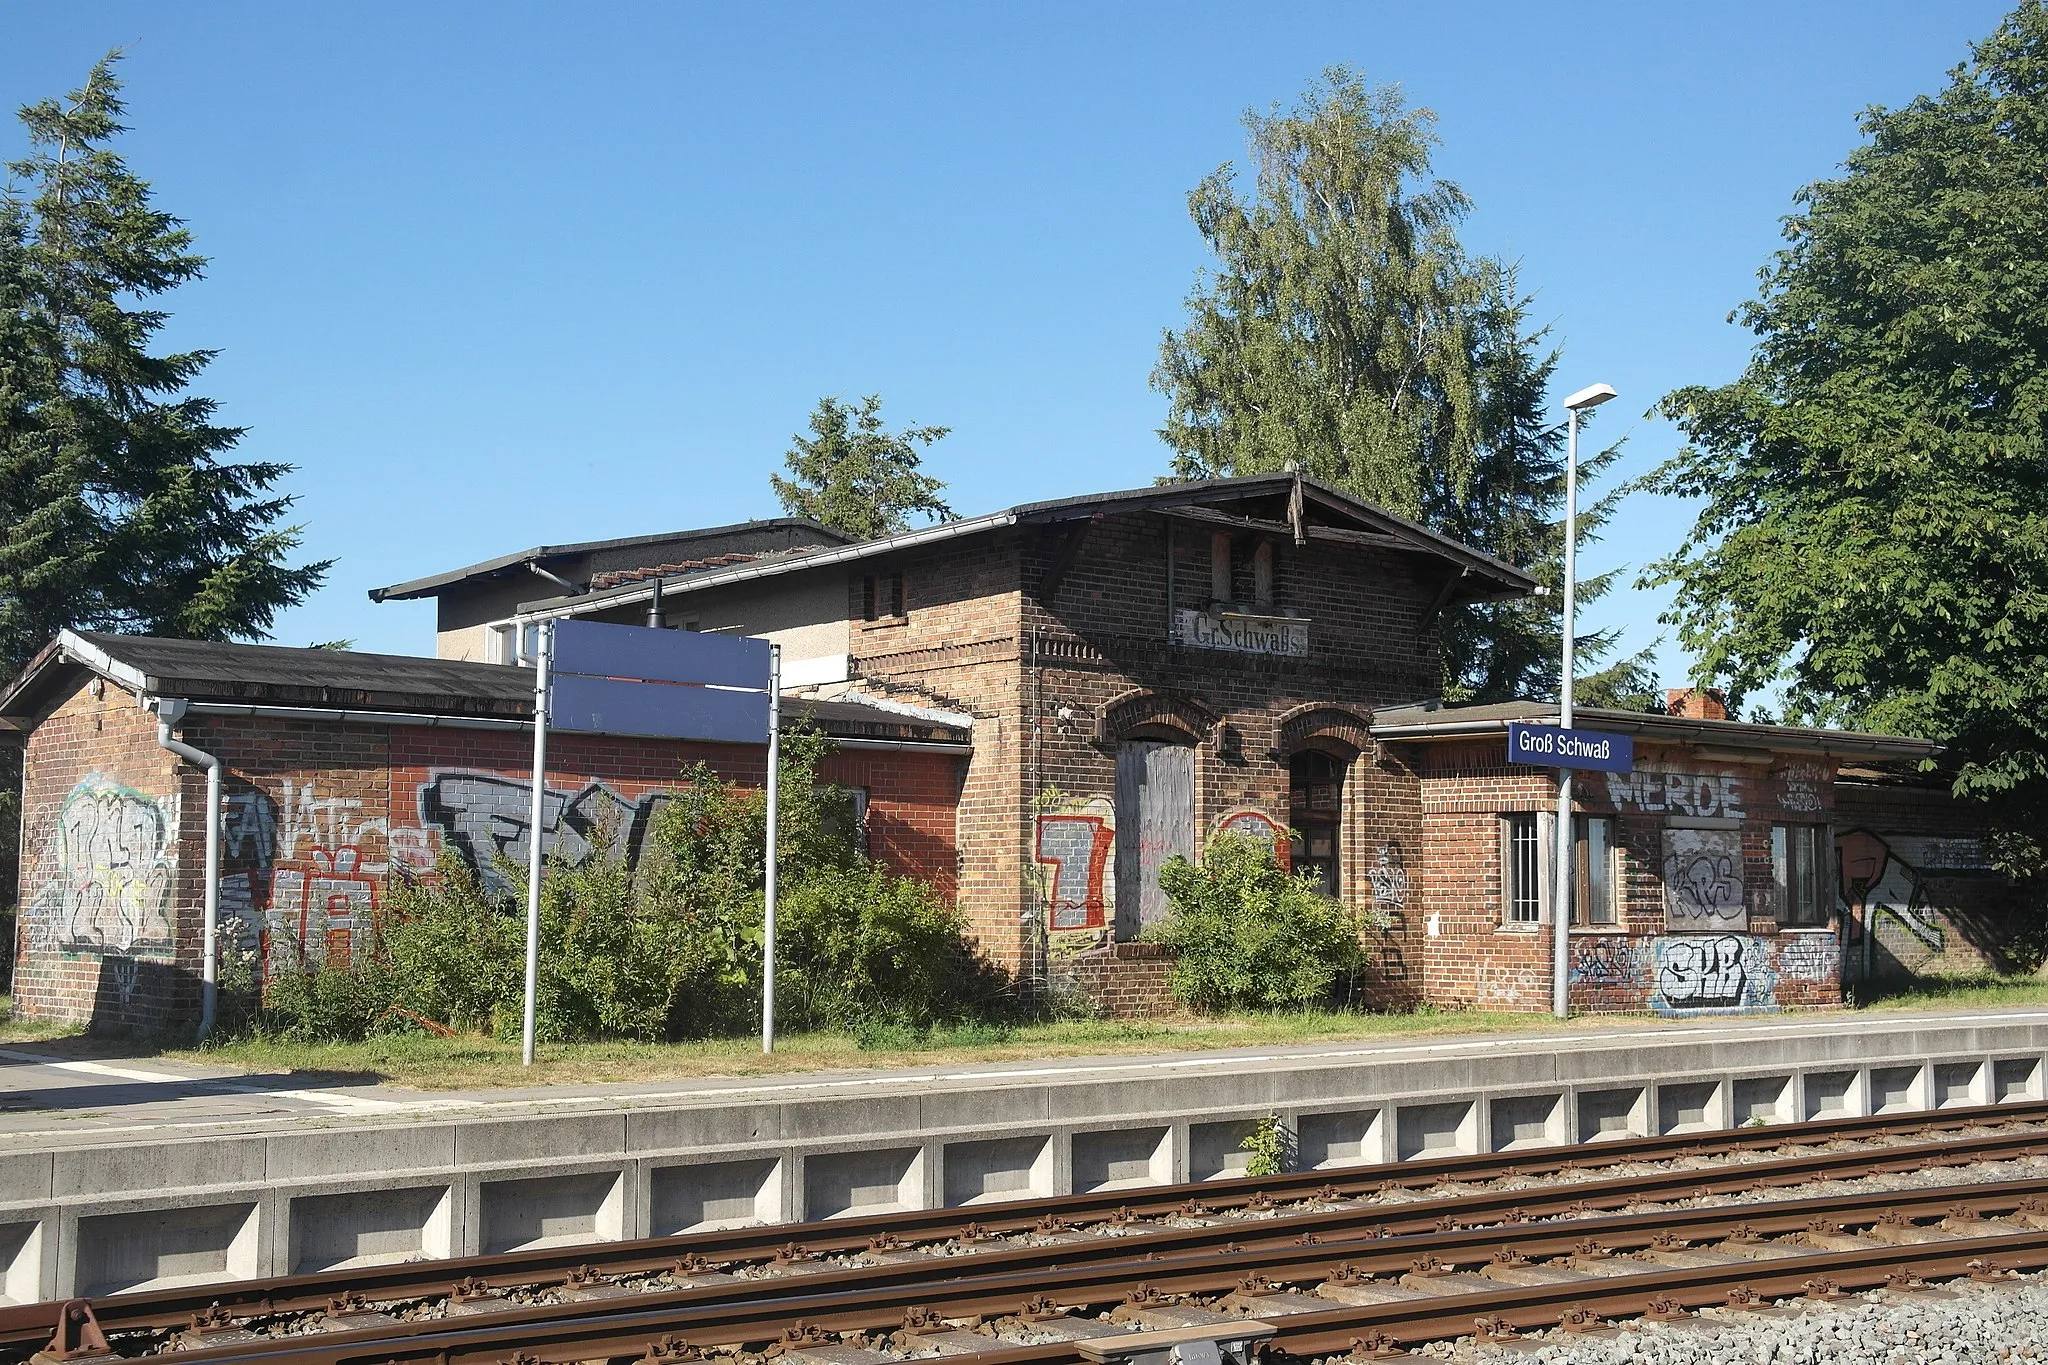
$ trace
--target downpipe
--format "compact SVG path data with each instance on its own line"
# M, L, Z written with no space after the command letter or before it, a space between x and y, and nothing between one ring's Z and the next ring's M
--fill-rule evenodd
M205 811L206 818L201 1005L197 1041L205 1041L215 1024L217 1000L217 946L219 919L219 868L221 829L223 764L219 758L172 737L172 728L184 718L190 703L180 698L149 698L144 703L157 715L157 743L159 747L207 771Z

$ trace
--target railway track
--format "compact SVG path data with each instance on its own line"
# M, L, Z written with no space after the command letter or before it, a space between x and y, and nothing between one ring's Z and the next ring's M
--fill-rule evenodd
M1724 1300L1733 1280L1766 1298L1822 1284L1853 1291L1912 1274L1931 1279L2048 1261L2048 1105L2026 1104L1906 1118L1811 1124L1397 1165L848 1220L108 1297L63 1307L39 1305L0 1312L0 1360L170 1353L178 1360L352 1364L639 1359L654 1349L756 1360L763 1351L791 1357L787 1365L881 1365L905 1353L974 1355L974 1365L1139 1357L1160 1332L1181 1332L1197 1355L1261 1348L1305 1357L1347 1351L1352 1338L1398 1344L1472 1332L1481 1318L1498 1331L1555 1323L1560 1310L1592 1317L1682 1312ZM1777 1191L1982 1163L2005 1163L2011 1178L1779 1198Z

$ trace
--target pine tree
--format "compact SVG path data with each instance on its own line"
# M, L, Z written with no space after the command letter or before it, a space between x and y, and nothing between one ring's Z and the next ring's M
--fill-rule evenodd
M1561 431L1545 422L1542 409L1558 356L1531 327L1513 268L1466 255L1456 234L1470 201L1458 187L1433 175L1434 115L1337 66L1289 113L1246 114L1254 173L1251 196L1239 193L1237 168L1224 164L1189 195L1190 214L1219 262L1190 295L1186 328L1166 334L1152 384L1170 399L1162 437L1172 449L1175 477L1193 479L1277 471L1292 466L1519 566L1555 586L1562 581L1564 463ZM1460 607L1440 616L1447 698L1477 701L1556 695L1562 599L1555 595L1518 602ZM1648 705L1647 657L1639 654L1578 683L1577 694L1591 704ZM1612 652L1613 637L1592 632L1577 642L1588 662ZM1611 509L1611 498L1581 514L1582 546ZM1582 485L1616 458L1612 450L1582 464ZM1580 582L1580 601L1598 598L1611 574Z
M0 201L0 668L12 672L61 627L84 627L208 639L263 638L280 610L302 600L322 583L328 564L287 565L301 532L278 523L293 501L272 491L290 465L227 460L245 432L215 423L216 402L187 392L215 352L151 353L150 344L168 316L147 302L202 274L205 264L180 220L152 206L149 188L108 145L124 130L115 52L95 65L81 90L21 109L30 154L7 165L9 184Z
M880 395L868 395L855 408L829 396L822 398L809 421L811 437L796 436L785 460L792 478L770 475L774 490L787 513L810 518L863 540L880 538L909 529L911 513L920 513L937 520L954 516L940 496L946 484L921 472L920 446L928 447L948 434L949 427L908 427L892 434L883 427Z

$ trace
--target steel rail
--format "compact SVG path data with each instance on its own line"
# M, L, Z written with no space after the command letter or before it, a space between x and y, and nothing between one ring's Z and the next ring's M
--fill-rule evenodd
M1371 1228L1339 1240L1303 1239L1249 1246L1230 1240L1231 1227L1177 1230L1206 1237L1206 1243L1187 1236L1172 1249L1141 1242L1116 1261L1067 1265L1056 1258L1078 1246L1035 1248L1031 1257L957 1258L818 1272L794 1280L793 1293L763 1300L732 1284L654 1292L576 1303L503 1307L483 1317L444 1318L314 1336L293 1336L176 1352L180 1361L275 1365L368 1365L372 1362L462 1364L503 1357L510 1349L559 1353L578 1361L607 1353L623 1333L644 1343L664 1337L698 1348L766 1345L800 1322L838 1333L884 1331L900 1325L905 1308L923 1307L950 1319L1001 1313L1054 1284L1061 1303L1112 1304L1142 1283L1171 1294L1228 1291L1252 1273L1288 1284L1329 1278L1342 1265L1361 1273L1399 1272L1416 1266L1482 1263L1501 1247L1532 1257L1653 1247L1664 1237L1715 1240L1739 1231L1759 1236L1876 1223L1886 1214L1911 1217L1968 1209L1979 1215L2025 1209L2029 1219L2048 1220L2048 1177L2004 1182L1880 1191L1736 1205L1384 1235ZM1960 1244L1946 1240L1887 1248L1917 1265ZM1722 1269L1718 1281L1768 1279L1767 1262ZM1649 1282L1647 1273L1626 1276L1633 1288ZM1487 1296L1461 1294L1460 1306Z
M1191 1199L1219 1212L1331 1194L1341 1200L1376 1193L1391 1184L1405 1187L1560 1174L1643 1162L1713 1157L1795 1146L2048 1121L2048 1103L2026 1103L1637 1139L1494 1154L1456 1156L1347 1168L868 1216L344 1270L113 1295L91 1301L108 1330L172 1329L211 1305L246 1313L313 1312L344 1291L383 1301L441 1297L454 1281L480 1279L495 1288L544 1286L589 1269L616 1276L660 1272L688 1254L723 1262L767 1261L792 1242L819 1256L861 1252L879 1235L913 1243L956 1239L968 1223L994 1234L1030 1232L1049 1216L1074 1224L1173 1216ZM1740 1192L1756 1185L1817 1179L1832 1171L1905 1170L2048 1151L2048 1133L1999 1133L1859 1151L1843 1149L1732 1166L1722 1173L1693 1168L1511 1191L1477 1191L1408 1204L1360 1206L1260 1219L1299 1236L1365 1220L1411 1227L1420 1215L1441 1219L1456 1208L1475 1214L1614 1203L1662 1191ZM49 1331L50 1304L0 1307L0 1346L40 1342ZM771 1293L788 1281L758 1280L755 1291Z

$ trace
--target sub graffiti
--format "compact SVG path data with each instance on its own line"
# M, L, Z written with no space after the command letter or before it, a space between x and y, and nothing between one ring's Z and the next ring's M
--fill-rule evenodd
M1286 828L1265 812L1254 808L1239 808L1226 813L1215 822L1213 828L1216 835L1227 833L1242 835L1268 845L1273 849L1275 859L1283 869L1292 870L1294 849L1292 841L1286 837Z
M1627 773L1605 773L1608 796L1617 808L1709 818L1740 818L1743 813L1740 778L1736 776L1638 770Z
M1789 761L1783 770L1781 804L1786 811L1811 814L1823 810L1822 792L1832 784L1832 771L1822 765L1803 761Z
M1776 974L1768 967L1762 939L1731 935L1662 938L1652 941L1656 964L1655 989L1650 1001L1652 1009L1663 1014L1702 1010L1754 1010L1775 1008Z
M175 944L169 909L172 863L167 846L169 823L158 800L93 773L74 787L60 810L46 855L54 872L30 910L30 918L43 918L62 952L95 955L169 954Z
M1681 933L1746 928L1747 918L1741 871L1741 839L1738 831L1676 829L1664 831L1664 875L1667 928Z

